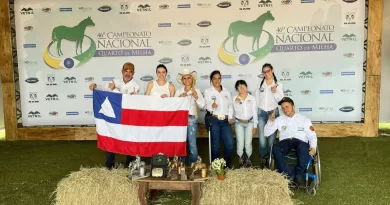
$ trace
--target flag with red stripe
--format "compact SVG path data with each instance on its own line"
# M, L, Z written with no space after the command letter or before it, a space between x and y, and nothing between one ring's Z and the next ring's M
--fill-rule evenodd
M190 105L190 97L180 98L176 97L168 98L162 98L153 96L135 95L130 95L97 90L93 90L93 105L98 143L98 147L103 150L110 152L129 155L136 155L149 157L155 154L163 153L171 157L175 155L182 156L186 156L186 142L188 118L188 112Z

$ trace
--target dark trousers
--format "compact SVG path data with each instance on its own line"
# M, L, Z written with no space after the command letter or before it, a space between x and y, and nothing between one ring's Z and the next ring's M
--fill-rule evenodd
M114 168L115 164L115 154L111 152L106 152L106 160L105 164L106 168L110 169ZM123 168L128 168L129 164L130 164L130 162L134 160L134 157L132 156L126 156L126 161L124 166L126 166Z
M309 144L294 138L292 139L286 139L279 142L273 146L272 152L275 159L275 161L278 167L278 172L286 174L290 177L293 178L297 178L301 177L304 173L305 169L305 167L309 159ZM296 165L292 170L285 160L285 156L292 150L290 149L295 149L296 151L297 163Z
M228 119L223 120L219 120L214 117L210 117L211 123L211 153L212 161L217 158L219 158L220 139L221 140L222 139L224 146L224 158L226 162L227 167L231 168L231 160L234 147L234 143L232 129L230 124L229 123Z

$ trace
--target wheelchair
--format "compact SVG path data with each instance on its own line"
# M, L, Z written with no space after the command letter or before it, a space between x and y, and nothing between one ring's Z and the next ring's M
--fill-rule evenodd
M321 170L320 157L320 153L317 145L316 152L316 153L313 157L309 157L309 159L306 165L305 170L305 188L304 186L306 193L315 196L317 191L321 182ZM293 149L285 156L285 159L290 166L295 166L296 164L296 154L295 156L296 151L297 150ZM273 147L271 147L270 155L269 160L269 167L271 170L275 170L275 160L273 159L272 150ZM278 142L280 140L276 139L274 144Z

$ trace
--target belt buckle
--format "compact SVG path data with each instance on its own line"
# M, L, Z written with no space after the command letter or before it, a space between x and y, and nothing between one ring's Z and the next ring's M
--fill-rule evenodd
M248 124L248 120L242 120L241 123L246 124Z
M224 120L225 119L225 115L217 115L217 118L220 120Z

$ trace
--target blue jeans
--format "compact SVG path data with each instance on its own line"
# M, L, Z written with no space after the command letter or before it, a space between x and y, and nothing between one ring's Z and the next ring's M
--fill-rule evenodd
M187 140L190 154L189 152L189 154L190 164L197 161L198 154L197 145L197 127L198 129L197 118L194 116L190 116L188 117L187 136ZM180 157L180 161L184 162L185 161L185 157Z
M224 144L224 158L226 162L227 167L231 168L231 162L232 154L234 147L234 143L232 129L230 124L229 123L228 119L223 120L219 120L214 117L210 117L211 123L211 153L212 161L217 158L219 158L220 139L222 138L222 140Z
M253 135L252 134L253 126L253 122L246 123L240 123L237 119L235 122L235 127L237 146L237 154L240 158L241 157L243 156L244 148L245 147L246 154L248 158L251 157L252 153L252 139Z
M276 138L276 132L268 137L264 136L264 127L266 124L268 120L268 117L271 113L272 115L273 110L267 112L260 109L258 111L258 120L259 122L258 127L259 147L259 153L261 157L264 157L269 155L270 154L270 150ZM279 115L279 110L280 109L276 108L275 117L276 119Z
M292 138L294 139L286 139L279 142L273 146L273 148L272 152L275 159L276 165L277 163L278 171L279 173L283 173L292 178L297 178L303 175L305 170L305 166L307 163L309 159L309 144L305 142ZM293 170L290 167L286 162L284 158L291 150L291 149L296 149L297 163Z

